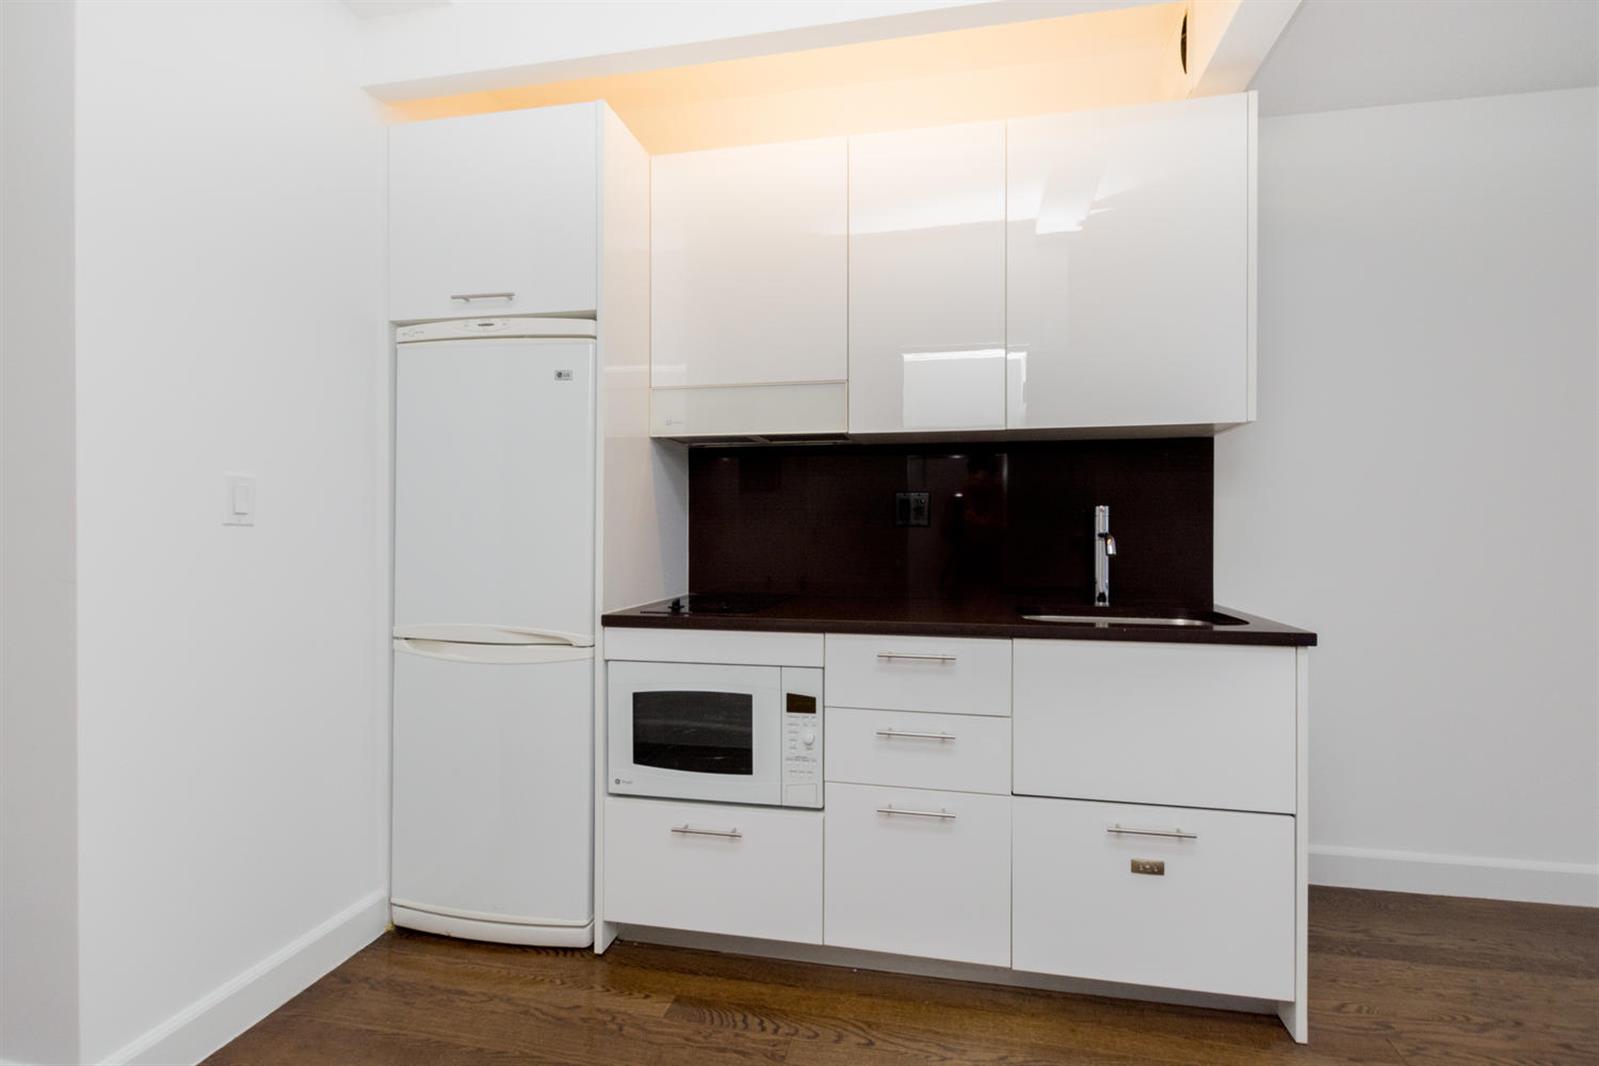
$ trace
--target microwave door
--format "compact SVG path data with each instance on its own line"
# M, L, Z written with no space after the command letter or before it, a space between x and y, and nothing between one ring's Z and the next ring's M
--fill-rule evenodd
M609 790L614 793L723 802L774 805L781 804L780 703L781 671L775 668L635 663L614 663L610 665L609 728Z

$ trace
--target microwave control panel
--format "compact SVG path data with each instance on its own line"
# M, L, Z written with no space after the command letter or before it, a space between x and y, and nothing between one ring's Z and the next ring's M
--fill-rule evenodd
M822 670L817 668L786 668L782 668L782 806L818 808L823 807L823 755Z

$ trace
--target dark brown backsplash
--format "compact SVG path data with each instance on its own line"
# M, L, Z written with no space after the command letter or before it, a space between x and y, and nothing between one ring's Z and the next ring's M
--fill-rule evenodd
M1093 507L1108 504L1118 552L1111 565L1111 602L1210 608L1212 601L1213 449L1209 437L1158 440L1041 442L964 445L851 445L696 448L690 452L690 586L696 592L766 592L923 598L994 594L1035 594L1044 602L1088 604L1092 597ZM896 525L896 493L928 493L929 524L924 527Z

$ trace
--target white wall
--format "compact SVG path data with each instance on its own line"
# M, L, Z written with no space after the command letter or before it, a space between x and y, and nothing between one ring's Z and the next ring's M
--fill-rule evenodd
M378 472L385 343L385 133L377 106L347 79L346 48L355 17L337 2L133 3L80 3L77 42L77 326L82 1054L86 1060L194 1061L381 930L386 919L387 719L384 635L376 623L388 583ZM257 475L259 515L253 529L222 526L225 471Z
M1216 599L1319 630L1312 675L1312 877L1319 882L1599 904L1599 573L1596 569L1599 451L1596 220L1596 90L1584 89L1285 116L1260 123L1259 423L1219 436L1216 446Z
M73 7L49 2L0 3L0 354L0 1061L77 1062L75 602L72 190Z
M1586 0L1304 0L1252 86L1260 92L1260 114L1278 115L1592 86L1599 80L1599 3Z

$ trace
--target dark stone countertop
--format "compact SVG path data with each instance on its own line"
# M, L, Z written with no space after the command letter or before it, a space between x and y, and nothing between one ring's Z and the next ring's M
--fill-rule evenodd
M668 601L604 614L603 626L703 630L730 630L901 635L906 636L1140 641L1146 642L1286 646L1315 646L1316 633L1225 607L1204 611L1126 605L1103 608L1055 602L1044 596L987 596L979 598L924 599L761 594L729 597L690 596L691 610L678 614L667 612ZM1163 625L1128 622L1061 623L1024 620L1023 614L1097 615L1112 617L1186 617L1202 622L1198 625ZM694 601L738 600L736 614L692 610Z

